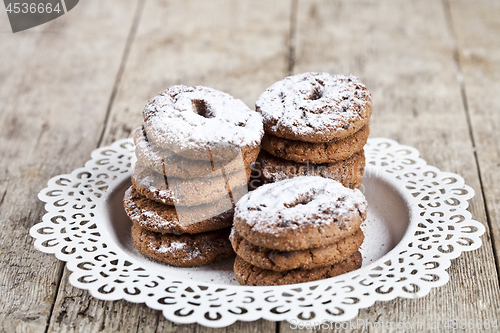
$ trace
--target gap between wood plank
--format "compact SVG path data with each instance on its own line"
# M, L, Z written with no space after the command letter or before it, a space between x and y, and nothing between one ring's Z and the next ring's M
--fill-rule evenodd
M104 126L99 139L97 146L98 148L100 146L103 139L104 133L106 129L110 112L119 83L121 78L131 45L135 35L142 11L145 0L139 0L134 17L131 29L127 38L126 44L123 55L110 98L107 108L105 117L104 122ZM60 270L59 277L58 277L52 304L51 305L47 319L45 333L47 333L50 326L50 322L58 295L64 272L66 265L65 263ZM5 196L5 192L0 203L0 207L3 202Z
M493 230L487 202L484 190L481 170L477 154L475 141L473 133L472 126L466 92L464 78L460 63L457 38L454 31L449 0L442 0L446 21L452 43L452 50L454 62L462 100L465 112L469 135L473 146L473 152L479 180L483 202L485 207L487 223L489 227L489 231L490 239L494 240ZM498 275L500 276L500 271L499 262L495 259L495 267ZM494 253L498 253L494 241L491 241L492 247Z
M163 316L163 312L161 310L157 310L155 318L155 328L154 333L160 333L162 332L158 332L159 323L160 317L158 316Z
M295 62L296 40L295 42L296 37L297 21L297 16L298 0L291 0L290 23L289 43L288 66L288 75L292 75L294 70Z
M7 191L6 189L5 192L4 192L0 201L0 207L1 207L4 201Z
M108 125L110 113L113 105L124 70L125 66L127 62L130 51L131 46L133 43L137 30L146 0L139 0L134 17L131 29L127 38L127 39L122 59L121 60L120 65L110 97L105 116L103 128L98 142L96 147L100 147L106 130Z
M47 316L46 327L44 332L47 333L50 326L50 322L59 292L59 290L63 276L65 267L67 267L65 263L61 265L58 265L61 267L55 288L55 292L49 311L49 315Z

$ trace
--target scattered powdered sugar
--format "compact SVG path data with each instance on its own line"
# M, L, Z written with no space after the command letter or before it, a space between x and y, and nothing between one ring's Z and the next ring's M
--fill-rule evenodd
M149 101L143 112L145 129L148 136L154 139L156 143L164 148L171 149L175 151L179 149L193 149L212 144L224 144L233 145L238 147L258 145L263 135L262 119L260 115L246 106L242 101L234 98L228 94L211 88L198 86L192 87L178 85L171 87Z
M179 223L177 219L169 220L164 218L155 211L148 210L144 208L134 207L136 208L129 212L131 220L137 223L142 223L147 222L148 225L154 227L158 229L165 229L169 228L173 225L175 225Z
M182 252L182 257L187 261L202 256L202 252L199 248L193 247L185 243L177 241L170 241L172 242L162 244L159 248L153 250L156 252L169 255L178 257ZM155 245L151 243L150 246L155 247Z
M188 246L184 243L183 243L176 241L172 241L172 242L165 244L161 244L163 245L158 248L157 252L162 253L175 253L182 250L186 248Z
M151 164L156 163L161 165L163 160L168 160L173 159L174 153L165 149L159 149L153 145L152 146L148 140L146 133L145 135L143 123L134 130L132 134L134 138L135 151L137 158L142 157L141 161L143 160ZM140 154L145 156L137 156Z
M235 216L244 220L254 230L265 230L270 231L277 227L297 228L305 224L325 224L336 223L341 227L360 213L367 214L367 202L363 194L358 190L348 189L336 181L316 176L306 176L293 178L274 183L264 185L249 193L240 199L235 208Z
M188 255L191 258L197 258L201 256L202 256L202 254L201 250L197 248L193 248L193 250L192 248Z
M151 211L145 210L143 210L141 211L143 215L149 219L153 217L156 214Z
M305 73L285 78L270 86L259 98L256 103L256 110L261 113L266 124L272 124L271 130L278 131L283 128L293 131L298 135L310 135L327 130L330 131L344 128L354 121L359 120L364 116L362 111L367 105L372 103L370 93L357 77L353 76L337 75L333 76L327 73Z

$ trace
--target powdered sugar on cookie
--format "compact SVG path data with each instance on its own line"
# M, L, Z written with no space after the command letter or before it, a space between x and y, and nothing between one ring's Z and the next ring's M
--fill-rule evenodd
M256 110L262 114L266 130L277 136L310 142L325 142L338 138L342 138L355 132L366 124L371 115L372 105L371 95L361 81L354 76L337 75L333 76L327 73L305 73L285 78L270 86L259 98L256 103Z
M188 261L202 256L202 252L197 248L192 248L186 243L181 242L177 241L171 241L173 242L163 244L158 248L156 248L156 245L152 243L148 244L152 249L158 253L171 255L174 256L179 256L183 260ZM178 255L182 252L182 256Z
M171 87L149 101L143 112L145 122L144 127L147 134L155 143L164 148L170 149L177 153L184 150L204 148L207 146L225 144L239 148L259 145L263 134L263 128L261 116L247 107L242 101L234 98L228 94L211 88L198 86L192 87L179 85Z
M300 229L300 227L313 224L320 225L337 224L341 230L353 219L362 215L366 216L367 208L367 203L365 198L359 190L351 190L333 180L315 176L313 177L297 177L271 184L267 184L244 196L236 205L235 214L239 220L244 220L254 232L274 233L283 228L290 229Z

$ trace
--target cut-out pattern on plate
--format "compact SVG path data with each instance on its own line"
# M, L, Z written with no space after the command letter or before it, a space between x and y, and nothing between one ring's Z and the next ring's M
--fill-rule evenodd
M480 236L485 232L484 226L473 219L467 210L468 200L475 194L460 176L429 166L420 158L417 150L388 139L370 139L365 148L367 165L365 177L379 177L389 180L401 193L406 193L409 210L409 224L403 237L395 247L379 259L353 272L330 279L302 284L274 287L249 287L204 283L176 277L153 268L124 252L102 226L105 204L112 190L130 177L133 145L128 139L117 141L113 145L95 150L86 165L70 174L57 176L49 180L48 187L39 192L39 199L44 202L47 211L41 222L32 227L30 233L35 239L35 247L43 252L55 254L57 258L67 262L68 269L72 271L69 282L76 287L90 291L94 297L104 300L125 299L132 302L144 302L151 308L161 310L166 318L178 323L197 323L211 327L225 327L238 320L250 321L261 318L277 321L321 322L325 320L338 322L353 319L360 309L371 306L375 301L391 300L397 297L415 298L425 296L431 288L444 285L450 279L446 270L450 265L450 260L459 256L461 252L474 250L481 246Z

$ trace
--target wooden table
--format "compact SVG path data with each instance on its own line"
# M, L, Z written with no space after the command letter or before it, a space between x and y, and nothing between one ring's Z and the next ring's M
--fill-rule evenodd
M213 331L198 325L176 325L143 304L101 301L70 285L64 263L35 249L27 230L41 219L45 209L36 196L50 177L81 167L95 148L125 137L141 122L141 110L147 100L172 84L204 85L225 91L251 106L266 87L290 74L311 71L352 74L360 77L372 92L374 102L371 137L387 137L419 149L423 158L440 169L460 174L477 192L470 205L471 214L487 228L481 249L463 254L448 269L451 281L422 298L380 302L360 312L358 318L373 322L388 321L398 322L419 321L436 324L444 332L444 321L452 319L492 320L500 318L499 264L500 238L500 55L500 2L484 0L401 1L355 0L329 1L230 1L85 0L69 13L45 25L12 35L5 11L0 10L0 219L0 332L168 332ZM223 330L230 332L293 332L289 324L261 320L256 322L239 322ZM373 331L368 327L361 327L358 331Z

